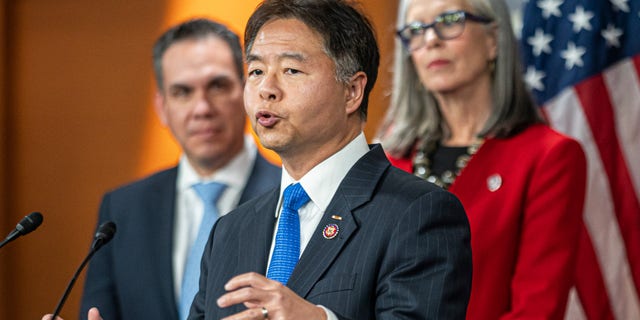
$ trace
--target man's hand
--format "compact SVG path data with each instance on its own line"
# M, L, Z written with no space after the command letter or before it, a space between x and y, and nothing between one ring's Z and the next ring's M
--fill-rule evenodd
M233 278L226 283L225 288L228 292L219 298L217 301L218 306L222 308L228 307L237 304L242 303L249 309L244 311L223 319L224 320L257 319L286 320L284 319L326 320L326 313L322 308L310 303L297 295L287 287L276 281L270 280L260 274L254 273L244 273Z
M97 308L93 307L88 312L88 320L103 320L100 315L99 311ZM43 316L42 320L51 320L51 319L53 315L52 314L48 314L44 316ZM56 319L57 320L63 320L61 317L57 316Z

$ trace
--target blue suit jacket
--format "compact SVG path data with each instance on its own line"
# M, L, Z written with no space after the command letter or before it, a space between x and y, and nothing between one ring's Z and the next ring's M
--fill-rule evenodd
M355 164L341 183L291 276L287 286L300 296L313 303L329 308L342 319L464 319L470 293L472 269L469 226L463 207L454 195L390 165L380 146L375 144L372 149ZM276 220L274 216L279 196L277 188L264 196L248 202L222 218L215 225L203 256L199 291L194 300L189 319L219 319L246 309L242 304L221 310L216 304L216 299L225 293L223 286L233 276L247 272L265 273ZM329 241L322 236L324 226L336 223L339 227L338 235ZM340 215L342 220L334 220L331 215Z
M105 194L101 204L98 225L107 220L115 222L117 231L112 241L95 254L88 268L80 311L80 319L86 319L88 308L95 306L99 308L104 319L113 320L178 319L173 280L172 255L177 167L174 167ZM281 169L269 163L258 154L250 177L240 199L241 204L280 184Z

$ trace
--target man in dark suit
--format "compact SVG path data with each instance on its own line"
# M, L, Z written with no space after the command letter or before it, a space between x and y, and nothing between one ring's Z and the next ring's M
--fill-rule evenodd
M342 0L268 0L259 6L249 20L245 33L245 52L248 65L248 78L245 87L245 108L262 144L280 154L283 166L280 188L247 202L218 220L212 231L202 258L200 288L193 301L189 319L376 319L464 319L471 286L471 259L469 225L460 202L452 194L390 165L379 145L368 146L362 130L366 117L368 96L376 79L379 60L377 45L370 22L356 9ZM101 319L94 308L90 320ZM139 319L151 319L154 311L150 311Z
M161 120L170 130L184 152L177 166L109 192L104 196L100 209L98 224L109 220L115 222L118 230L113 240L94 256L87 273L79 318L85 319L90 307L98 307L105 318L111 320L178 319L185 262L203 216L203 204L192 187L195 183L214 181L226 185L216 205L219 214L223 215L238 205L278 185L281 170L261 157L251 137L245 135L246 118L243 107L244 68L239 38L223 25L204 19L197 19L180 24L165 32L156 42L153 52L157 87L156 110ZM183 318L187 315L192 297L188 302ZM198 274L194 280L196 292Z
M281 186L264 196L247 202L230 214L219 219L212 231L203 256L199 291L193 302L189 319L464 319L471 286L471 259L469 226L462 206L455 196L431 184L390 166L380 145L367 145L362 129L366 119L368 96L377 76L379 55L372 25L358 9L342 0L265 0L252 15L245 30L245 52L248 74L245 90L245 109L262 144L280 155L283 165Z

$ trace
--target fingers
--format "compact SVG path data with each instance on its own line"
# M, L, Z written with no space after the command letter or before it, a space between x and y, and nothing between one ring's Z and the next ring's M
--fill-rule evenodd
M268 279L262 275L255 273L246 273L237 276L231 279L225 284L225 288L228 292L218 298L217 303L219 307L224 308L234 305L242 304L248 309L223 319L224 320L232 320L251 319L255 320L274 319L326 319L326 312L322 308L311 303L305 300L280 282Z
M269 314L266 308L252 308L225 318L221 319L222 320L235 320L252 319L261 320L265 319L269 319Z
M98 309L95 307L94 307L90 309L88 313L88 320L103 320L100 314Z
M262 275L253 272L239 275L231 279L225 284L225 288L228 292L219 298L217 301L218 306L223 307L227 307L236 304L242 303L249 308L263 305L269 297L267 291L272 291L282 286L279 282L273 281L268 279Z
M238 288L250 286L258 288L263 288L270 285L273 281L268 279L264 276L254 272L246 273L234 277L228 281L225 285L225 290L230 291L235 290Z
M95 306L88 311L88 320L103 320L100 315L99 311ZM51 320L52 318L52 314L47 314L42 317L42 320ZM60 316L56 317L56 320L63 320Z
M259 306L263 305L269 297L267 291L251 287L243 287L227 293L220 297L217 301L218 306L222 308L228 307L232 305L243 303L246 306L250 308L254 306Z

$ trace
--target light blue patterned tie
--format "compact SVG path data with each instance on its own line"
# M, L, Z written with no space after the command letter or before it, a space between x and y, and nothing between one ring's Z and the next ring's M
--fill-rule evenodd
M185 264L185 268L183 276L181 295L179 305L179 312L181 320L187 319L193 299L198 290L200 271L200 263L204 248L213 225L217 219L219 214L215 204L227 185L219 183L214 182L205 184L201 183L192 186L202 200L204 205L204 213L197 236L190 250Z
M285 190L283 196L283 206L280 215L274 248L267 274L267 278L279 281L286 285L289 278L298 261L300 254L300 225L298 213L299 209L311 199L299 183L288 186Z

